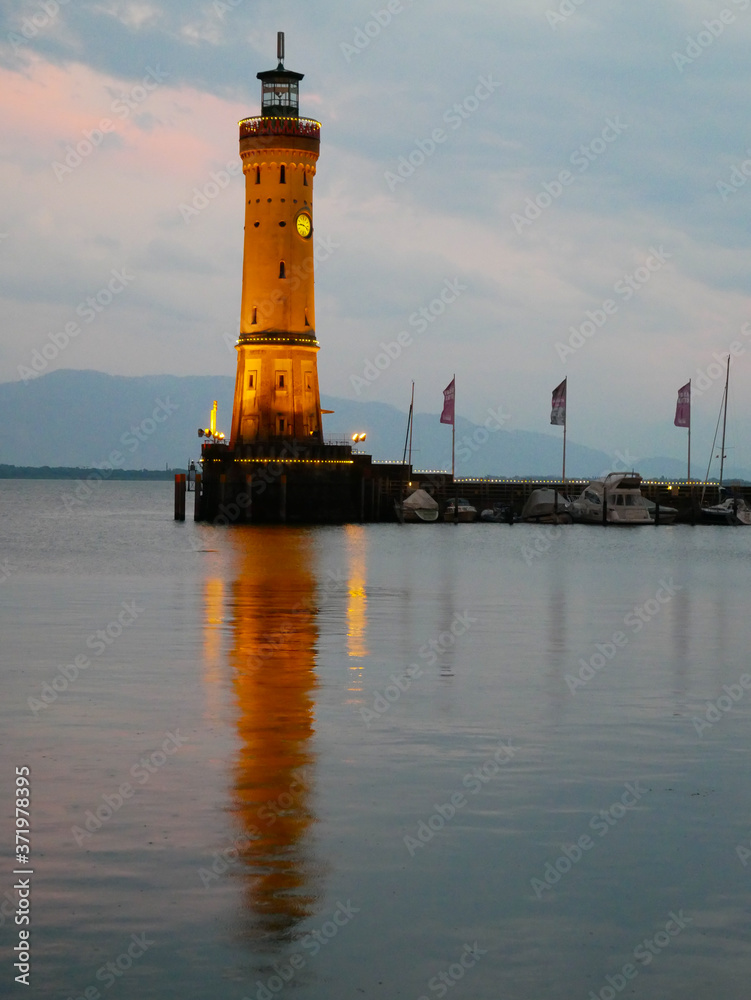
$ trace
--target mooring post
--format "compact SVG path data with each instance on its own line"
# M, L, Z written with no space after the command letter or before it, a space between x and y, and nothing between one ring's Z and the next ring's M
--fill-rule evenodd
M202 474L197 472L196 471L194 482L194 520L198 521L202 520Z
M175 490L174 513L174 519L178 521L185 521L185 515L186 481L186 474L175 474Z

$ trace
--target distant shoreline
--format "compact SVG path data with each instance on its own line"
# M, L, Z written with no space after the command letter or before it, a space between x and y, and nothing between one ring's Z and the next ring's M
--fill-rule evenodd
M176 473L185 473L186 469L156 470L146 470L104 469L69 467L26 467L0 464L0 479L69 480L82 480L92 476L102 480L137 481L172 481Z

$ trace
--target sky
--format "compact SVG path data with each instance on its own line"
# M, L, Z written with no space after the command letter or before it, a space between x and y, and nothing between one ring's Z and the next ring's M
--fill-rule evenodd
M568 438L623 458L686 454L686 431L673 426L677 389L693 379L692 456L697 469L709 457L729 352L733 354L728 429L730 463L751 466L744 430L751 422L750 200L751 196L751 0L385 0L97 0L20 0L0 11L0 295L2 299L0 382L66 367L116 374L234 374L241 286L244 194L238 154L238 119L260 113L259 71L276 67L276 31L286 32L286 67L302 73L300 113L323 123L314 197L319 378L323 394L408 406L412 379L417 410L440 412L443 389L456 374L457 413L481 424L502 410L505 428L561 434L549 425L551 390L568 378Z

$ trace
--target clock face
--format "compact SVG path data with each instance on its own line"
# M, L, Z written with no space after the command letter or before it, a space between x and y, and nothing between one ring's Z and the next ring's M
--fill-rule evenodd
M296 222L296 226L298 234L305 239L309 238L312 230L312 222L310 217L307 213L303 212L297 216Z

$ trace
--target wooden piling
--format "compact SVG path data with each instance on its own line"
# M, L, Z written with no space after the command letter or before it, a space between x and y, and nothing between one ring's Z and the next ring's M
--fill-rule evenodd
M174 519L178 521L185 521L186 491L186 474L175 474L175 491L174 514Z

